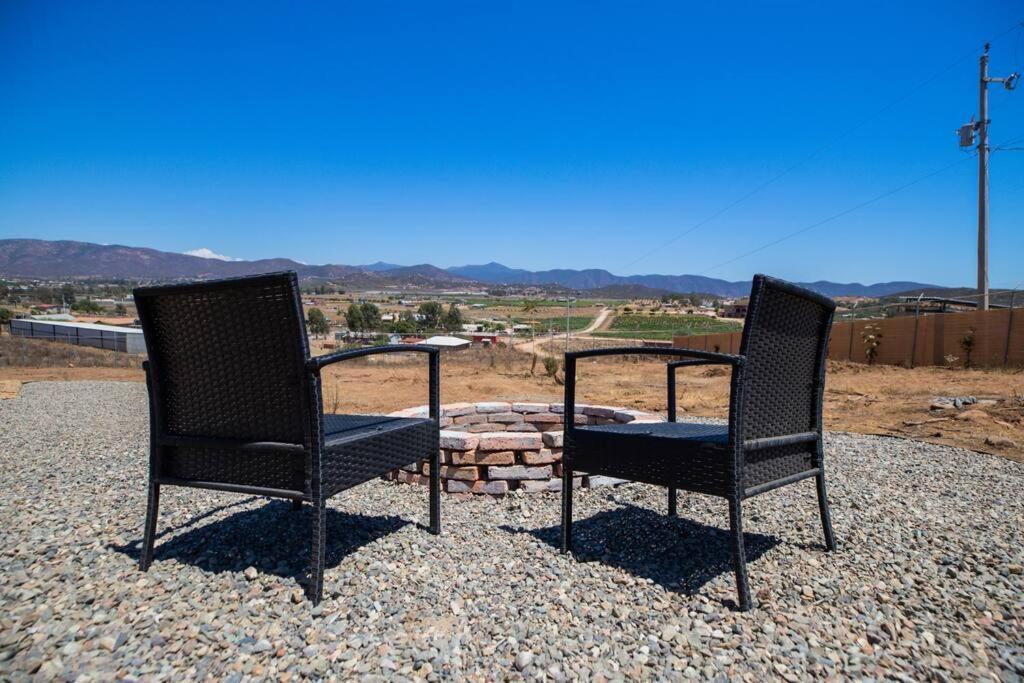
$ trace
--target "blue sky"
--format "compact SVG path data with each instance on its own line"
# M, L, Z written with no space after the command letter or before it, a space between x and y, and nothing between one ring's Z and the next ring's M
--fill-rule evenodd
M128 244L177 251L205 248L236 258L286 256L310 263L429 262L444 266L491 261L528 269L600 267L616 273L697 273L738 280L760 271L798 280L874 281L907 279L959 286L975 282L976 162L958 150L953 131L977 110L977 50L992 37L992 75L1024 69L1024 30L1007 31L1024 18L1024 2L992 0L981 3L467 3L79 3L3 2L0 15L0 235ZM994 153L991 168L991 282L996 287L1024 281L1024 151ZM991 90L994 142L1024 135L1023 87L1014 92ZM962 159L961 163L892 196L745 258L735 257ZM795 164L772 184L674 243L674 238Z

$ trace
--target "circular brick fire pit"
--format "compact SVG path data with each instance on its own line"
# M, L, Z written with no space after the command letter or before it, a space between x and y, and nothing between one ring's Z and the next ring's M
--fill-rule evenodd
M564 408L562 403L492 402L443 404L440 433L442 486L446 492L501 495L513 490L532 492L560 490ZM607 406L576 405L573 418L576 425L639 422L661 422L662 418L651 413ZM404 483L427 485L430 464L422 462L393 472L389 477ZM583 475L575 478L574 487L592 488L617 483L614 478ZM428 407L421 406L390 413L400 417L427 417Z

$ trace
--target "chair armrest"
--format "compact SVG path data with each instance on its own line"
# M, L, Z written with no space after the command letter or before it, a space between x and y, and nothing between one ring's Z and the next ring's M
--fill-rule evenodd
M687 360L670 361L667 365L667 409L669 422L675 422L677 418L676 395L676 369L683 367L689 367L703 365L726 364L733 364L729 361L714 359L691 359Z
M335 352L306 359L306 369L318 375L324 367L335 363L365 356L388 353L415 352L425 353L429 355L429 413L431 419L439 422L440 414L440 387L439 364L440 348L435 346L404 344L405 345L393 344Z
M375 346L336 352L308 358L306 362L307 370L318 371L327 366L335 363L365 356L385 353L416 352L428 353L436 357L439 353L439 348L434 346L405 344L393 344L387 345Z
M685 348L633 347L613 347L570 352L566 352L565 357L567 364L571 360L588 357L611 355L648 355L677 356L687 358L702 359L717 362L736 364L743 363L743 356Z
M729 364L735 367L741 367L745 361L744 356L683 348L631 347L614 347L610 348L595 349L565 353L565 379L564 410L567 417L564 422L567 431L572 430L575 402L576 360L580 358L614 355L638 355L675 356L687 359L669 362L668 379L672 386L672 392L674 396L674 367L701 364ZM670 408L670 420L674 420L674 407ZM669 405L674 406L673 400Z

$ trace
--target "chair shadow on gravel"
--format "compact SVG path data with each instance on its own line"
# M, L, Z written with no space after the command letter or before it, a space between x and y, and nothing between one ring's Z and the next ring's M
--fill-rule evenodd
M587 518L576 518L573 524L573 556L577 562L595 562L622 569L639 578L646 578L669 590L688 595L697 594L704 585L721 574L728 574L731 580L733 569L731 538L727 514L723 508L724 528L709 526L680 516L673 518L658 512L633 505L624 505L615 509L604 511ZM748 565L780 542L778 538L748 531L743 535ZM503 525L501 529L510 533L527 533L560 550L561 529L559 525L534 529L527 529Z
M243 571L251 565L261 572L286 577L301 578L307 570L311 551L311 507L305 504L301 511L292 511L290 502L272 500L257 508L246 509L197 527L193 524L221 510L250 502L252 498L204 512L175 527L159 527L154 550L154 566L171 559L214 573ZM328 507L326 513L325 568L335 567L348 555L412 522L397 516L370 516L346 513ZM112 549L125 554L137 561L140 555L141 537L122 545L109 545Z

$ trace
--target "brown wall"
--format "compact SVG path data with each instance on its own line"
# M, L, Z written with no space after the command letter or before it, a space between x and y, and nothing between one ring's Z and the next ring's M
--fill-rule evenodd
M1009 366L1024 366L1024 309L1016 310L1001 309L960 313L930 314L873 320L840 321L833 324L828 355L831 360L867 362L862 334L867 324L880 328L882 336L875 362L908 366L931 365L945 365L945 355L957 356L957 365L965 363L966 355L959 343L970 327L974 329L975 345L971 355L972 366L1003 367L1009 332L1009 351L1007 359ZM674 346L707 350L717 350L727 353L738 353L742 332L674 337Z

